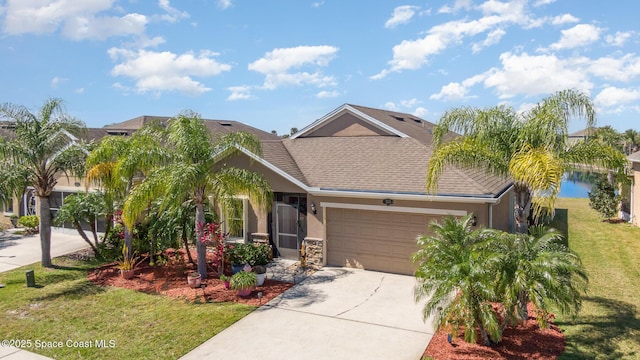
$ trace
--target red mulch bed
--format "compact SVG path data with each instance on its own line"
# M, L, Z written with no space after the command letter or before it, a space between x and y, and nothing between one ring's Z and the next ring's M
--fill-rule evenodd
M195 266L187 262L186 266L173 263L169 263L162 266L150 266L146 259L136 267L133 279L126 280L122 277L116 263L107 264L95 269L89 273L88 277L90 281L103 286L112 286L130 289L152 294L159 294L192 302L235 302L257 306L264 304L290 288L294 284L267 279L263 285L258 287L247 297L239 297L236 290L226 289L224 283L218 279L218 274L210 269L207 278L201 282L207 286L203 288L191 288L187 283L187 274L196 270ZM186 253L182 249L182 255L186 257ZM191 254L195 260L195 253ZM257 297L260 292L262 297Z
M556 325L551 322L548 329L540 329L535 318L531 316L523 324L505 329L501 342L488 347L478 344L467 343L463 341L463 331L459 333L458 338L454 338L453 343L449 344L447 340L447 333L441 330L434 335L424 354L438 360L505 359L518 359L555 360L565 350L565 340L564 335ZM530 315L534 313L531 303L529 304Z

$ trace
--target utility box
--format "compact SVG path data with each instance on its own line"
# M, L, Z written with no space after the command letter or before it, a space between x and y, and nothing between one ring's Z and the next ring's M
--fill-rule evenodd
M26 281L27 287L34 287L36 286L35 281L35 277L34 270L28 270L24 273L26 273Z

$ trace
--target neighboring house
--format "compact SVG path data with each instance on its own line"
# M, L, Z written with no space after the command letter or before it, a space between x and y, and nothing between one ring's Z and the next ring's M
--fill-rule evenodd
M268 212L255 209L243 198L242 225L243 231L236 235L246 240L267 239L275 246L280 257L298 260L303 255L306 261L315 265L346 266L411 275L415 268L409 256L417 250L416 236L427 233L429 223L446 215L463 216L473 212L476 226L513 230L513 190L511 181L475 170L462 170L451 167L442 174L436 194L425 194L426 169L432 152L431 143L433 124L410 114L345 104L286 139L234 121L206 120L207 127L215 134L246 130L262 140L264 154L260 157L241 148L241 154L222 158L221 163L249 169L263 174L270 183L274 192L274 203ZM127 135L152 119L164 121L170 118L145 116L93 130L95 139L101 134Z
M636 152L626 157L629 159L631 167L631 175L630 208L630 222L636 226L640 226L640 152Z
M572 144L578 141L582 141L587 140L587 138L594 135L597 128L593 127L589 127L589 128L572 133L568 135L568 144Z

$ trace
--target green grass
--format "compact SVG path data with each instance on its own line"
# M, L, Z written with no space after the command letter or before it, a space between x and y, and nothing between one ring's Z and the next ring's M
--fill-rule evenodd
M21 339L30 341L29 351L60 359L110 359L117 358L140 359L176 359L226 328L252 311L255 307L233 303L192 303L157 295L151 295L118 288L97 286L87 280L86 274L95 264L64 258L54 259L55 269L45 269L37 264L0 274L0 283L7 285L0 292L0 339ZM26 287L25 272L28 268L35 270L37 288ZM63 342L63 347L55 349L35 349L38 342ZM96 340L103 340L115 346L108 348L95 348ZM81 348L73 341L93 344L92 348Z
M613 224L602 222L597 213L589 207L587 199L559 199L556 206L557 210L554 226L568 234L568 245L579 254L589 274L589 289L583 300L582 310L576 318L559 315L556 322L565 332L567 347L560 359L640 359L640 228L625 223Z

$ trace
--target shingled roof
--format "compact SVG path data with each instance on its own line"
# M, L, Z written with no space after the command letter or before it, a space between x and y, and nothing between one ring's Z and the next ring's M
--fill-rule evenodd
M426 172L432 152L431 144L433 124L414 115L410 114L346 104L330 114L334 114L319 120L283 142L296 164L304 175L309 186L324 190L425 195ZM486 173L480 170L470 170L448 167L443 173L438 184L437 195L444 196L493 198L501 194L512 184L509 180ZM349 122L337 124L331 122Z

